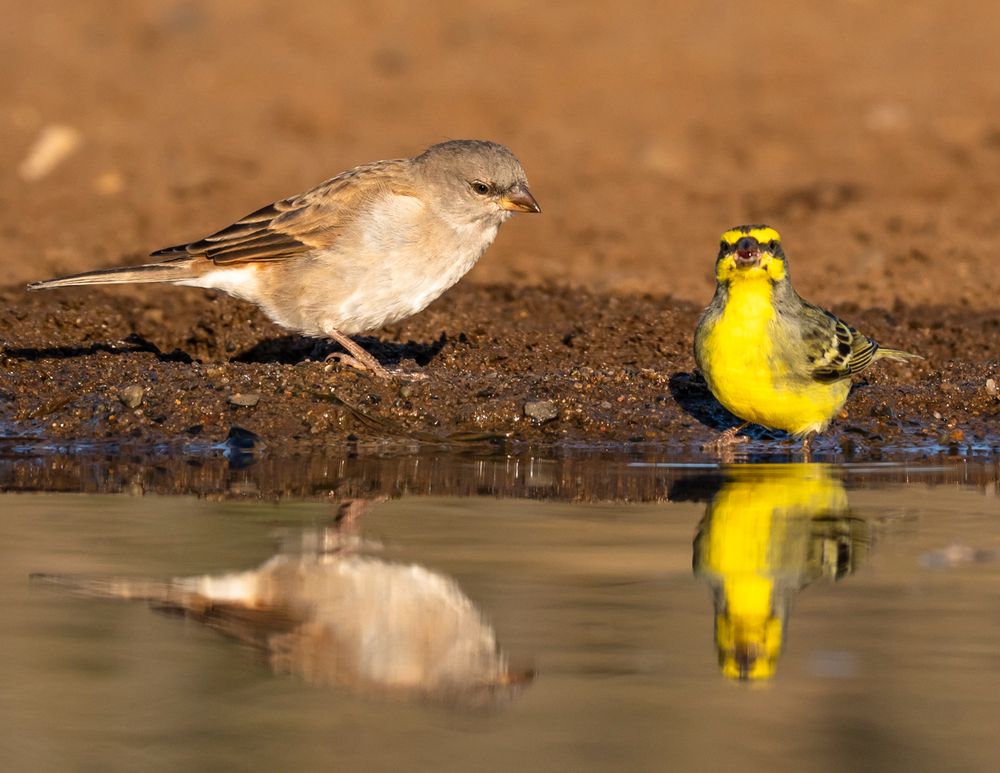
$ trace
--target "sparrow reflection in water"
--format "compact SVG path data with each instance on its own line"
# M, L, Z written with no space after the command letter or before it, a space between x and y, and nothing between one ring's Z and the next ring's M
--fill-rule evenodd
M871 530L866 522L849 514L846 492L833 467L816 464L785 464L777 465L738 465L725 468L722 487L712 496L694 543L693 572L712 586L715 611L715 638L721 671L726 677L744 680L765 680L773 677L782 649L790 607L796 592L817 579L838 580L852 572L867 553Z
M407 695L462 704L484 705L503 697L534 677L530 671L512 671L497 644L494 630L453 580L416 564L401 564L352 553L342 535L331 529L302 539L297 552L280 552L255 570L178 578L165 581L121 578L95 578L34 574L33 579L54 584L85 596L148 601L156 609L180 613L262 650L274 672L294 674L310 684L344 687L354 691Z

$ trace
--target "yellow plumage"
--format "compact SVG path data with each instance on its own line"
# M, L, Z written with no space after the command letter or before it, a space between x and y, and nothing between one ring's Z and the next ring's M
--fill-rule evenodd
M713 394L728 411L745 420L798 435L823 430L845 402L850 388L850 381L804 383L788 378L790 368L776 352L776 343L771 336L774 313L769 279L744 280L734 287L720 319L708 332L705 342L702 370Z
M918 356L892 349L880 349L877 343L822 309L805 302L795 292L788 277L787 264L776 230L766 226L743 226L724 232L716 268L717 290L712 302L703 314L695 334L695 357L712 393L726 409L743 420L802 436L825 429L847 400L851 376L879 358L905 359Z
M694 574L711 584L716 615L715 638L720 667L726 677L753 680L769 680L775 673L793 598L800 589L819 578L838 579L852 572L870 544L868 524L849 515L846 491L833 467L811 464L787 464L779 465L737 465L724 469L725 481L710 503L694 544Z

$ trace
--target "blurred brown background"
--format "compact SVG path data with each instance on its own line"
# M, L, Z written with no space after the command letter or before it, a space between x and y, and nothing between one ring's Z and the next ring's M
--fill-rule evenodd
M201 236L274 199L297 192L359 162L411 154L445 138L480 137L504 142L521 158L545 214L511 221L470 278L479 282L557 282L707 301L718 233L735 223L766 221L781 230L800 292L816 301L886 306L930 302L996 308L1000 285L995 255L1000 225L1000 5L970 2L694 3L376 2L341 3L162 0L22 3L2 0L0 36L5 62L0 83L2 268L6 282L20 282L63 272L136 261L149 250ZM37 143L46 132L68 150L60 163L38 166Z

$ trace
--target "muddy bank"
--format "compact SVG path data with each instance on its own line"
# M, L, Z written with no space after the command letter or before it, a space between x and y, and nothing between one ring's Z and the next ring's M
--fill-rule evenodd
M655 450L534 449L481 444L448 449L426 447L402 449L385 444L359 444L347 449L322 447L274 454L265 448L252 455L241 455L229 449L190 445L181 451L161 449L139 454L119 453L113 449L26 446L0 443L0 491L144 495L182 495L209 499L322 500L334 505L347 500L376 501L407 496L472 496L576 502L616 502L705 501L715 493L727 474L725 466L677 462L675 456ZM951 459L945 464L849 464L835 472L849 486L869 486L918 481L926 485L971 486L995 495L1000 484L1000 467L997 462L954 463ZM754 461L787 461L779 455L759 452L750 457Z
M447 446L472 443L631 447L688 456L733 420L711 397L695 372L690 339L700 308L668 298L543 287L479 286L464 283L416 317L361 340L386 363L427 374L427 381L409 384L381 382L325 360L327 345L283 333L249 305L220 294L170 288L116 291L63 291L33 295L12 287L0 293L0 419L5 437L29 444L97 443L132 449L206 447L225 442L237 426L236 445L266 447L271 454L361 442ZM877 340L923 354L928 360L911 364L879 363L859 381L842 415L816 445L818 459L896 458L918 454L990 457L1000 448L1000 399L994 385L1000 378L1000 314L958 308L897 306L889 310L839 306L835 310ZM745 452L795 454L797 446L778 434L759 433Z

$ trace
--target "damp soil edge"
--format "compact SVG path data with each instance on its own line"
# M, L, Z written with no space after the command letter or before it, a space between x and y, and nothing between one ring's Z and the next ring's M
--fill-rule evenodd
M415 383L382 382L325 361L325 343L290 335L272 325L252 306L219 293L170 288L25 293L21 288L0 289L0 420L4 437L34 444L116 444L130 448L209 448L226 442L235 426L262 440L274 452L368 441L449 445L484 442L522 443L560 447L638 444L691 452L733 421L710 396L694 367L690 341L700 308L662 296L600 292L553 286L476 285L464 282L412 319L359 340L388 365L425 373L427 381ZM844 413L816 445L819 453L881 458L913 448L990 457L997 452L1000 421L1000 311L972 311L958 306L865 308L846 305L833 310L883 344L919 352L925 362L877 364L855 386ZM790 446L779 434L756 433L755 442L780 449Z

